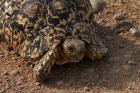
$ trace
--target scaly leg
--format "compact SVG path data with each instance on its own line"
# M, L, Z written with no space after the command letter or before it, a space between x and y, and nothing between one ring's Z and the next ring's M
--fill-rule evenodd
M43 81L48 75L52 67L56 61L58 57L58 50L56 49L51 49L53 50L49 50L41 59L42 60L39 60L37 64L36 64L34 68L35 74L36 79L40 81Z
M98 37L97 35L95 36L93 36L92 40L91 38L91 42L87 47L86 56L92 60L94 61L95 60L99 60L106 54L108 50L103 43Z

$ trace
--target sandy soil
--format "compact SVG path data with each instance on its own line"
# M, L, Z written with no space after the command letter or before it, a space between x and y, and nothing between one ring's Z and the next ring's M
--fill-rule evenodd
M120 33L115 33L111 28L116 22L113 16L120 12L125 12L126 17L125 19L133 24L134 28L139 29L140 29L140 1L138 0L107 0L107 5L106 9L97 15L96 16L96 21L102 25L102 29L99 29L98 33L103 40L105 44L108 48L109 50L107 55L102 60L97 62L93 62L87 59L85 59L81 62L80 63L68 64L61 66L55 65L53 68L48 80L42 84L40 84L36 82L33 76L33 72L31 67L27 67L22 61L23 60L12 51L8 52L4 51L6 55L4 56L0 56L0 93L140 93L140 35L135 35L131 33L128 30L119 32ZM1 49L0 47L1 51L5 50L7 46L2 42L0 43ZM120 1L124 1L123 3Z

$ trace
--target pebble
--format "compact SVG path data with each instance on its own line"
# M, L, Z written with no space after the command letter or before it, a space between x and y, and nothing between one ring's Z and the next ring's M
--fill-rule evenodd
M129 90L133 90L132 86L131 85L129 86L128 87Z
M21 85L23 83L19 81L18 80L17 85Z
M84 86L84 91L87 92L91 91L90 90L90 88L86 86L85 88Z
M130 28L129 32L132 34L134 34L138 31L134 28Z
M128 84L128 89L130 90L134 90L134 88L135 82L131 82L129 86Z
M0 58L3 58L4 56L5 55L0 55Z
M41 85L40 82L35 82L36 87L37 86L40 86Z
M136 64L135 61L128 61L128 64L131 65L135 65Z
M134 28L130 28L129 32L135 36L138 37L140 37L140 31L138 29Z
M5 89L9 89L10 87L9 83L8 85L7 83L5 86Z
M0 52L0 58L3 58L4 56L3 52L1 50Z

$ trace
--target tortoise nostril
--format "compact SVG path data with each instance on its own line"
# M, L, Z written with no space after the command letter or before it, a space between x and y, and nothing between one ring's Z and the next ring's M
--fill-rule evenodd
M76 49L74 47L70 46L69 45L68 49L71 53L72 52Z

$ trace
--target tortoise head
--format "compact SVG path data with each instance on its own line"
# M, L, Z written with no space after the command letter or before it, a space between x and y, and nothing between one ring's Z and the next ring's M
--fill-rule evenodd
M80 62L83 58L85 54L85 49L86 51L85 46L85 42L77 38L71 37L70 38L66 38L62 45L62 48L63 54L65 58L65 60L66 58L68 62Z

